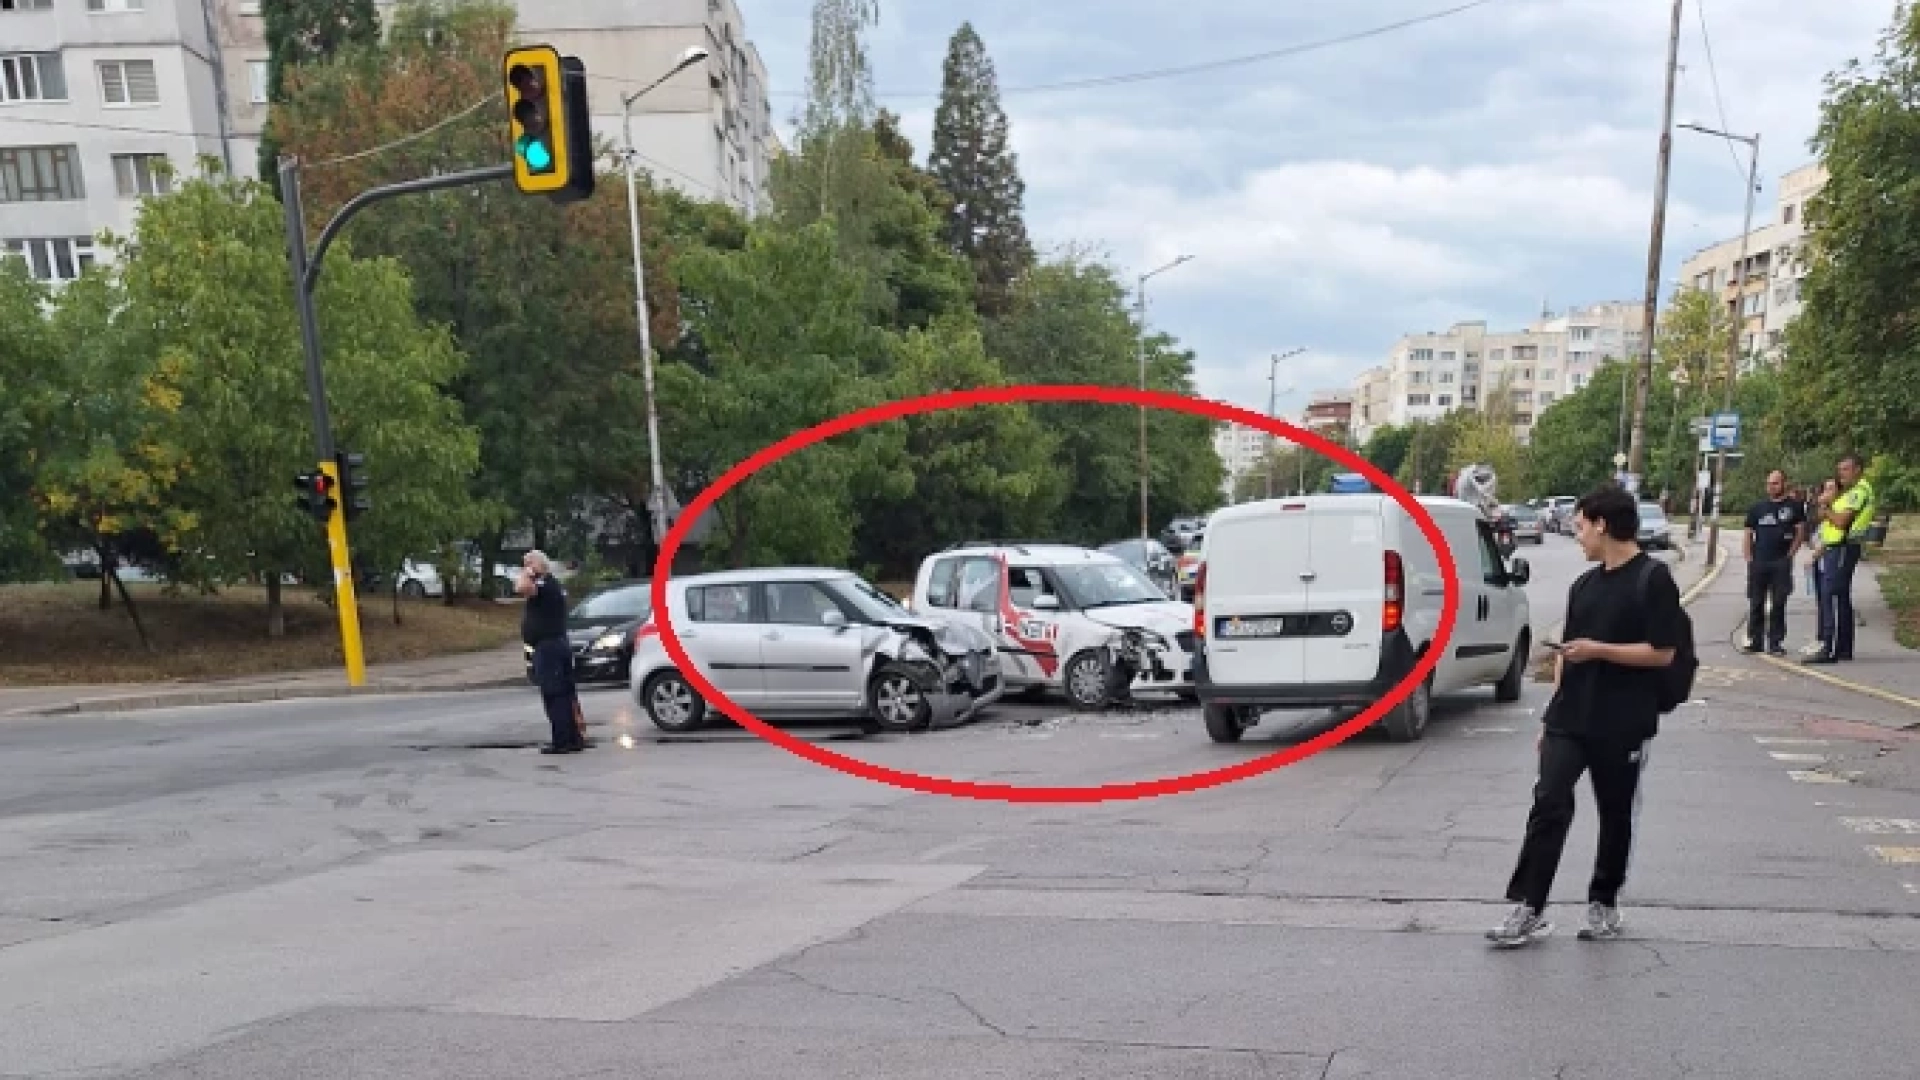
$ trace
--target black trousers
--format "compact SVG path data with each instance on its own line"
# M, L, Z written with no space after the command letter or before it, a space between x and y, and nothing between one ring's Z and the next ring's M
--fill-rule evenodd
M1843 543L1826 549L1821 555L1820 599L1824 624L1831 630L1831 636L1825 640L1827 656L1842 660L1852 660L1856 624L1851 592L1854 575L1862 556L1862 547L1856 543Z
M552 746L577 748L583 746L583 739L575 720L574 708L577 696L573 673L573 659L571 649L565 637L553 637L539 642L534 646L533 665L551 732Z
M1762 629L1766 631L1764 645L1783 646L1786 638L1786 606L1794 585L1792 560L1783 558L1772 561L1755 561L1748 564L1747 596L1749 603L1747 626L1747 641L1756 649L1762 645ZM1771 600L1770 616L1766 606Z
M1628 872L1637 813L1639 785L1648 743L1586 738L1547 731L1540 753L1539 773L1521 852L1507 890L1507 900L1542 910L1547 904L1575 813L1575 789L1583 772L1590 773L1599 819L1599 839L1596 861L1588 892L1589 901L1614 906Z

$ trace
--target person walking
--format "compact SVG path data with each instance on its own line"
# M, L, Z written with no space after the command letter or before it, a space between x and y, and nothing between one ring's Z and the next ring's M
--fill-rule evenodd
M522 622L523 641L532 648L534 673L550 728L550 741L540 749L543 754L569 754L587 749L573 674L573 657L567 634L567 603L564 588L551 572L551 563L543 552L534 549L523 556L523 571L516 585L516 592L526 599Z
M1787 496L1785 474L1777 469L1769 473L1766 481L1767 497L1755 503L1747 513L1744 552L1748 567L1747 594L1749 602L1746 653L1761 652L1764 628L1767 651L1774 656L1786 655L1786 604L1793 592L1795 559L1805 539L1804 505ZM1770 619L1767 609L1771 599Z
M1839 494L1823 498L1820 505L1820 535L1824 550L1821 557L1820 603L1827 636L1823 639L1824 649L1805 661L1810 664L1832 664L1852 661L1856 625L1851 593L1852 581L1863 551L1862 545L1876 510L1876 498L1871 484L1863 477L1864 465L1858 455L1848 454L1839 460L1837 472Z
M1549 646L1557 653L1554 693L1545 712L1538 741L1538 776L1521 849L1505 897L1517 905L1502 925L1488 932L1489 941L1502 948L1520 947L1553 932L1545 911L1575 812L1575 789L1583 773L1589 773L1598 813L1599 842L1588 894L1587 922L1578 936L1585 941L1617 938L1623 929L1618 900L1629 866L1648 744L1657 733L1661 712L1660 669L1672 663L1681 642L1683 616L1678 588L1668 568L1638 549L1639 515L1634 495L1610 484L1580 499L1573 516L1575 536L1587 558L1600 564L1582 575L1570 588L1563 644Z

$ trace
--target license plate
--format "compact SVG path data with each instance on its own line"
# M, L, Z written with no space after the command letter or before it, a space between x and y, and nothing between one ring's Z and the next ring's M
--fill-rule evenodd
M1219 636L1224 639L1234 639L1285 636L1291 627L1290 621L1283 617L1250 619L1228 619L1223 621L1218 630Z

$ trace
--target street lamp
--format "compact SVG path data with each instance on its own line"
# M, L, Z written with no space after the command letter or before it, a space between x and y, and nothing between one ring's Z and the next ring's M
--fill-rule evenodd
M667 532L667 498L659 438L649 321L646 301L641 234L636 188L636 171L637 154L631 130L632 106L638 99L689 67L708 58L708 49L693 45L684 52L669 71L634 93L623 96L623 153L629 214L637 320L645 390L652 487L649 497L650 520L654 542L660 544Z
M1684 121L1677 126L1700 133L1746 144L1751 154L1746 191L1745 214L1738 257L1734 272L1735 298L1729 333L1728 366L1723 394L1722 413L1731 412L1739 357L1740 333L1744 319L1748 248L1756 190L1758 186L1757 169L1760 135L1742 136ZM1727 454L1723 446L1716 448L1709 527L1707 562L1709 568L1717 564L1718 554L1720 500L1723 490ZM1714 431L1710 419L1709 432Z
M1277 419L1277 368L1281 361L1303 353L1307 350L1303 346L1284 353L1273 355L1270 359L1270 392L1268 416L1272 419ZM1266 466L1266 498L1270 500L1274 497L1275 436L1270 435ZM1291 383L1287 391L1290 395L1296 389Z
M1140 275L1137 280L1137 303L1140 321L1138 345L1139 389L1144 392L1146 388L1146 302L1145 283L1151 278L1190 261L1194 256L1182 255L1176 259L1156 269ZM1143 403L1139 410L1140 530L1142 539L1150 538L1148 495L1149 479L1146 409Z

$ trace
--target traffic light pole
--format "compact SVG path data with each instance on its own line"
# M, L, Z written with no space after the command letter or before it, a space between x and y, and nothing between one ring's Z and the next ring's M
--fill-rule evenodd
M341 228L364 207L395 197L514 178L514 165L508 164L445 174L373 188L358 194L339 209L322 230L309 257L296 159L282 156L279 165L279 179L286 215L291 271L302 340L319 467L332 481L332 490L347 496L338 464L326 396L319 334L313 299L327 249ZM365 685L365 665L351 565L345 505L338 500L327 516L327 532L344 656L350 686Z

